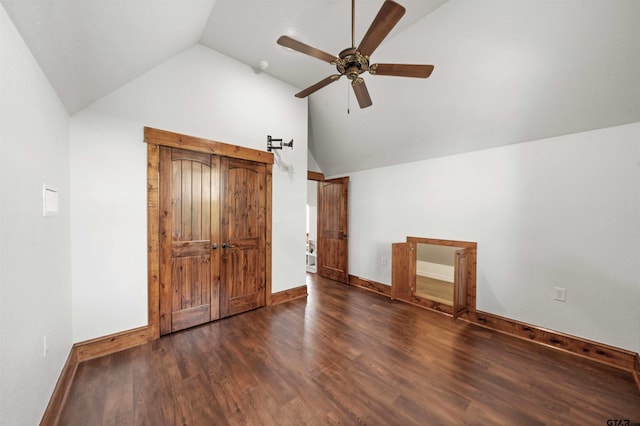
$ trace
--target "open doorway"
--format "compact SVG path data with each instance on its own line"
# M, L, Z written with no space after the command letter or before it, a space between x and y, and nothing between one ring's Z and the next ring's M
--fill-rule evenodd
M318 227L318 183L326 180L322 172L307 171L307 192L306 215L306 270L310 273L317 273L318 257L317 231Z
M317 273L317 219L318 205L317 182L312 180L307 180L307 194L306 217L306 271L312 273Z
M344 177L325 179L323 173L313 172L308 172L308 179L315 186L317 193L317 209L316 213L317 219L316 239L309 235L309 240L314 240L316 245L314 249L315 259L311 256L311 260L315 260L317 273L322 276L348 285L348 195L349 177ZM309 233L312 234L312 207L309 205ZM308 248L310 253L311 242ZM313 188L310 192L313 194Z

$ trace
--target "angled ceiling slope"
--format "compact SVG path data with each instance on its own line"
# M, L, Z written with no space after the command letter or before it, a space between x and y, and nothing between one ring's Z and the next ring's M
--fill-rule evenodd
M640 121L640 24L640 0L396 0L406 8L406 14L374 54L376 62L423 63L436 65L433 74L426 80L372 76L366 80L374 106L360 111L345 79L309 96L309 147L327 176ZM258 73L260 60L270 63L264 72L302 89L332 74L326 63L277 46L276 39L284 34L333 54L351 45L351 0L29 0L0 0L71 115L79 110L198 42L253 67ZM355 40L359 43L384 0L356 0Z
M451 0L389 41L376 52L376 60L382 57L404 62L425 60L435 65L434 74L420 85L406 79L367 79L370 92L384 99L365 112L352 108L346 115L346 92L340 100L340 88L331 88L313 95L310 100L311 149L326 175L331 175L425 159L608 127L640 121L640 49L636 46L640 36L640 1L475 1Z
M408 11L375 54L375 61L435 64L434 74L425 81L386 77L366 79L375 105L360 112L346 82L340 80L309 97L311 150L325 173L330 175L488 148L640 121L640 49L636 48L640 35L640 2L633 0L556 0L484 0L416 1L398 0ZM303 89L332 73L324 62L277 46L275 41L282 33L328 52L338 52L350 44L350 1L266 1L218 0L201 40L204 44L256 68L261 60L269 62L267 73ZM361 38L384 1L356 0L356 43Z
M389 58L398 62L427 61L436 66L432 76L419 84L408 79L366 79L372 96L385 99L363 112L352 106L348 115L346 88L330 86L310 96L310 148L325 174L331 175L437 157L625 124L640 121L640 24L640 2L632 0L493 1L471 0L451 0L387 42L376 51L376 60Z
M300 88L307 87L331 74L336 69L316 59L300 57L300 54L276 44L276 40L282 35L286 35L335 55L351 45L351 0L315 0L311 1L285 0L256 1L252 0L217 0L214 10L202 35L201 43L257 69L261 60L266 60L269 64L266 73ZM447 0L398 0L408 11L387 38L393 37L443 4ZM361 40L385 0L355 0L355 32L356 44ZM390 62L375 55L379 62Z
M70 115L76 112L146 72L183 50L197 43L213 7L215 0L152 0L92 1L70 0L59 1L43 0L2 0L3 5Z

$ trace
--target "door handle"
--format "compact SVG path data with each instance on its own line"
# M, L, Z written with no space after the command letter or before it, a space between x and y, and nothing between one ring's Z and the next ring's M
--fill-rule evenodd
M216 243L214 243L211 248L213 249L217 249L218 248L218 244Z
M223 243L222 246L223 249L230 248L235 248L235 246L233 245L228 245L227 243Z

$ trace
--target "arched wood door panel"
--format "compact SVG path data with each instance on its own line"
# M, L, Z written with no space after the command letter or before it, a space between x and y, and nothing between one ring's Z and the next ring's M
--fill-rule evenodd
M222 158L222 179L221 204L222 208L221 233L222 248L220 310L222 317L229 316L265 305L265 258L262 254L265 250L265 193L264 189L265 179L265 165L245 160Z

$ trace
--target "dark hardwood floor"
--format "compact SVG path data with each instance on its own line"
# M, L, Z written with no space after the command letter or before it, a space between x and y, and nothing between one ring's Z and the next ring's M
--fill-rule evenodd
M640 421L640 394L630 373L487 330L362 290L308 275L309 297L254 311L170 335L152 343L80 364L61 418L63 425L240 425L363 424L426 425L451 424L506 425L554 424L571 425L607 425L608 419L628 419L630 425Z

